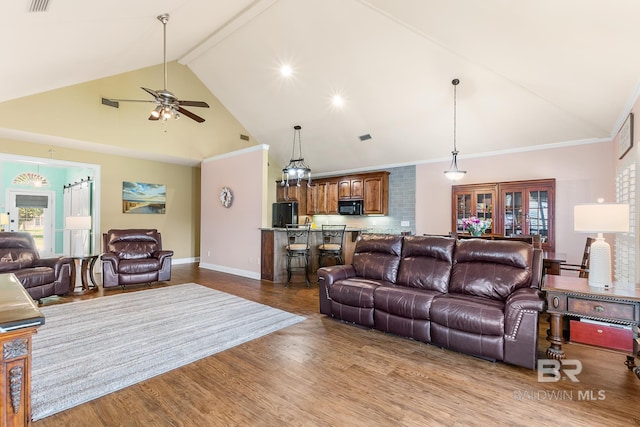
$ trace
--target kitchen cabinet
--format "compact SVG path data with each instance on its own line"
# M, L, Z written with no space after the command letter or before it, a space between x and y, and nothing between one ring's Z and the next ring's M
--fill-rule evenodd
M306 215L313 215L318 213L318 184L314 183L307 189L306 204Z
M476 184L452 186L452 230L459 233L465 232L462 227L462 219L472 216L491 221L491 226L485 233L508 236L515 235L539 235L543 250L554 252L555 248L554 210L555 206L555 179L542 179L519 181Z
M485 232L490 234L495 232L494 229L499 225L495 223L494 212L498 192L496 183L491 184L482 184L460 185L452 187L452 211L453 215L452 222L452 230L457 233L462 233L466 231L463 228L463 219L473 216L483 220L491 221L491 225Z
M389 172L381 172L379 173L373 173L363 178L363 210L365 215L370 214L375 214L388 215L388 201L389 197L388 193L389 187Z
M306 190L306 215L323 214L321 215L338 214L338 180L317 180Z
M338 185L339 186L338 191L339 191L338 196L339 200L359 200L363 199L363 177L346 177L339 180Z
M313 215L317 214L328 215L338 215L338 200L363 200L364 214L371 214L388 215L389 183L389 172L375 172L339 177L330 177L313 180L311 186L307 187L305 180L299 188L292 180L289 187L281 186L280 181L276 181L276 200L280 202L297 201L299 205L299 215Z

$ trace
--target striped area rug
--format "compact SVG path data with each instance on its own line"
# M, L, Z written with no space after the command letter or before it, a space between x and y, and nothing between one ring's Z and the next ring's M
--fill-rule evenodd
M302 317L196 284L195 283L151 289L40 308L45 316L45 323L33 337L32 366L32 420L38 420L243 343L302 321Z

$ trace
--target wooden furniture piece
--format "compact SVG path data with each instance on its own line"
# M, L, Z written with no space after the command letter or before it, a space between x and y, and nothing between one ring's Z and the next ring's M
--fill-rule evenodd
M310 224L286 224L287 239L287 243L285 246L285 250L287 254L287 286L290 284L292 273L294 269L304 269L306 286L310 287L309 273L310 265L309 261L310 253L309 239L310 229ZM305 264L302 266L295 266L291 264L295 260L301 261Z
M591 245L595 238L587 237L584 250L582 259L581 264L572 264L562 263L559 267L560 270L578 272L578 277L585 278L589 278L590 256Z
M84 256L70 256L73 260L71 272L71 280L72 292L76 294L81 294L86 292L99 290L98 284L95 278L94 267L99 257L97 253ZM78 262L80 267L81 290L76 292L75 288L77 283L77 278Z
M543 250L553 251L555 247L554 211L555 205L555 179L533 180L461 185L452 185L452 232L463 232L462 219L475 216L481 219L493 221L487 233L507 236L516 235L539 235Z
M562 359L566 356L561 346L565 342L562 329L564 316L576 319L586 319L620 325L627 325L631 327L628 337L633 354L627 356L626 366L640 378L640 368L635 365L635 356L640 356L640 341L638 333L638 326L640 322L640 287L628 289L616 286L610 289L588 287L588 279L568 276L545 275L542 289L546 296L547 311L550 315L550 329L548 339L550 346L546 352L547 358ZM591 327L592 334L599 335L611 332L594 322ZM594 344L607 346L608 337L594 339ZM581 329L587 329L590 325L584 324Z
M544 274L558 275L562 274L560 270L562 263L566 262L566 254L562 253L558 253L549 251L543 251L543 270Z
M31 297L14 274L0 274L0 343L2 350L0 361L2 368L0 379L0 397L2 411L0 422L0 427L30 426L31 416L31 350L32 336L40 325L44 324L44 317Z
M318 247L318 268L322 267L322 260L325 258L334 258L337 264L344 264L344 258L343 260L342 250L346 225L326 225L322 225L322 243Z

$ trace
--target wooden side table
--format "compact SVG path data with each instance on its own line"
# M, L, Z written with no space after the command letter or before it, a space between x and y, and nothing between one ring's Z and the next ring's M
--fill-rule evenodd
M627 325L631 326L633 345L633 355L628 355L625 363L640 379L640 368L635 365L635 357L640 355L640 341L638 330L640 323L640 287L628 289L615 285L610 289L589 287L588 279L569 276L545 275L542 288L546 295L546 310L550 316L550 331L547 339L550 343L547 353L547 358L562 359L566 356L562 347L564 341L562 330L563 317L568 316L581 319L587 319L622 325Z
M70 279L73 287L72 292L78 294L85 293L91 291L97 291L99 287L95 278L94 271L94 267L99 257L96 253L84 256L70 256L73 260ZM77 272L77 263L80 263L80 275L82 286L81 291L75 291Z
M16 277L12 274L0 274L0 350L0 398L1 404L0 427L26 426L31 424L31 338L37 328L44 323L44 317L33 300Z

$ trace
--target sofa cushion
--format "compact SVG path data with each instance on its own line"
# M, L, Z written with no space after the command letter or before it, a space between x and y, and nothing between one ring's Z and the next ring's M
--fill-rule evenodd
M0 251L0 272L5 272L32 267L34 263L38 258L37 254L32 250L27 250L19 248L10 250L6 249Z
M139 259L152 257L155 252L161 249L161 243L159 233L154 229L134 229L130 230L110 230L102 236L106 247L105 252L111 252L116 254L119 259Z
M381 286L374 290L374 306L376 310L380 310L387 313L410 319L418 319L429 320L431 304L435 296L442 294L434 291L395 286Z
M402 257L400 262L397 280L398 285L431 290L446 293L448 290L456 240L452 238L433 236L405 236L402 250Z
M374 290L380 286L381 282L372 280L360 279L346 279L334 283L328 290L330 299L345 305L363 308L374 308Z
M484 298L466 295L454 294L447 294L435 297L431 305L430 316L432 322L439 324L448 328L483 335L504 335L504 304L500 301Z
M132 274L147 273L151 271L155 271L160 269L160 261L156 258L147 258L145 259L125 259L120 261L118 265L118 273L127 274Z
M368 235L364 234L356 244L356 246L353 257L353 266L358 277L375 280L380 280L395 283L396 281L402 248L402 236L382 235Z
M458 241L454 256L454 263L449 288L449 292L483 297L503 301L517 289L529 286L532 278L533 246L524 242L500 240L468 239Z
M49 267L36 267L32 268L23 268L12 272L25 288L25 289L45 285L56 281L56 277L54 269Z

